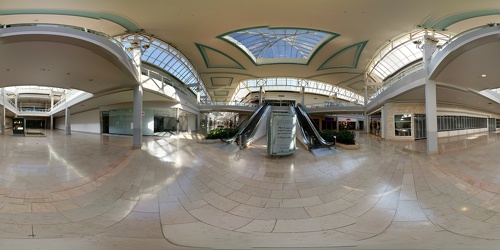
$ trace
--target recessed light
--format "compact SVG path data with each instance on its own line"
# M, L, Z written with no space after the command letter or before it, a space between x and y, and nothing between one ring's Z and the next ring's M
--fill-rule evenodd
M482 74L481 77L485 78L487 75L486 74Z

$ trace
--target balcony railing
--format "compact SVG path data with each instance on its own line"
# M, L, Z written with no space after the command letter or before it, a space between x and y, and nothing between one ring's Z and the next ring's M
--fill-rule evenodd
M314 104L306 105L307 110L308 109L320 108L329 107L352 107L357 106L359 107L364 106L355 103L341 102L339 103L328 102L324 103Z
M369 98L368 103L375 98L384 91L399 81L403 78L414 73L424 70L424 64L422 60L421 62L420 62L405 69L400 72L394 76L385 81L381 88L379 89Z

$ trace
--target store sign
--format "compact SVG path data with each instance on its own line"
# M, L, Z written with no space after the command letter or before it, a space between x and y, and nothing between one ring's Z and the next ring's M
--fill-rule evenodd
M284 113L272 112L270 120L268 130L268 154L273 155L286 155L291 154L295 152L296 130L296 117L293 115L288 113Z

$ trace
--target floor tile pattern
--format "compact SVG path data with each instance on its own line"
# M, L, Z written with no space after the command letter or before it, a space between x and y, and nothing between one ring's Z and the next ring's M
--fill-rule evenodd
M500 244L500 172L499 135L493 132L439 139L439 154L427 155L424 140L409 142L386 141L372 135L356 132L359 150L337 150L332 154L316 157L299 145L293 156L271 157L266 154L266 138L260 139L244 151L221 143L199 143L200 135L185 133L163 137L145 137L142 149L131 149L132 137L75 133L66 137L62 131L44 131L48 137L16 137L11 134L0 135L0 242L0 249L35 244L42 246L77 246L83 249L147 249L188 249L200 247L229 249L313 247L334 247L352 249L385 249L460 248L493 249Z

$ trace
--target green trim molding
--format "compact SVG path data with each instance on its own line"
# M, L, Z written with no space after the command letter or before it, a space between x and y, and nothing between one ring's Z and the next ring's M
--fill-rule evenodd
M327 59L317 70L331 69L334 68L357 68L357 65L359 61L359 59L364 48L368 42L368 40L366 41L360 42L349 46L342 49L337 52ZM355 53L353 57L352 65L341 65L327 66L327 64L338 56L348 51L352 50L355 49Z
M204 61L207 68L228 68L241 69L245 70L245 68L238 62L234 59L228 55L218 50L201 44L195 43L202 56ZM215 64L211 62L209 52L216 53L216 55L221 56L221 57L226 59L227 64L225 65L215 65Z
M210 77L210 81L211 81L213 87L217 87L224 86L230 87L232 85L233 77Z
M228 96L229 92L230 91L224 90L214 90L214 96Z
M500 9L490 9L488 10L481 10L465 12L460 13L448 16L437 21L433 23L433 21L429 16L421 26L425 28L430 28L436 30L444 30L448 27L458 22L473 18L492 15L500 15ZM499 4L500 7L500 1Z

